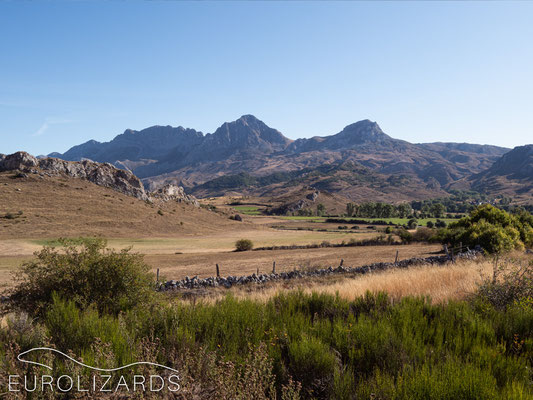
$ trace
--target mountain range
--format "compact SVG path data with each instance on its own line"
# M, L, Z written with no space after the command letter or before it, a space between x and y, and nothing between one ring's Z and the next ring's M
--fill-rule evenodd
M207 196L231 194L276 195L307 186L338 194L353 200L372 200L395 201L444 196L450 188L496 191L497 186L508 194L527 195L533 179L531 153L532 145L511 149L496 146L461 143L413 143L393 138L382 131L376 122L365 120L348 125L341 132L328 136L291 140L252 115L245 115L235 121L222 124L214 133L204 134L198 131L181 127L155 126L138 131L129 129L108 142L101 143L93 140L73 147L63 154L53 152L50 156L72 161L87 159L100 162L109 162L120 168L131 170L151 190L169 183L181 185L196 196Z

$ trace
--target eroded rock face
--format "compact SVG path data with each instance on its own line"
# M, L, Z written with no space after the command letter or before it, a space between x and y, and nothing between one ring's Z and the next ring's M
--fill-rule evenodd
M196 207L200 207L199 206L198 200L193 196L186 194L183 187L170 184L168 184L153 192L151 194L153 197L164 201L174 201L186 203L195 205Z
M119 169L108 163L103 164L87 160L79 162L72 162L50 157L39 159L25 152L18 152L7 156L0 157L0 172L5 171L21 171L27 173L55 175L66 175L72 177L84 179L101 186L107 187L127 195L131 196L144 200L150 200L141 181L131 172Z
M36 167L38 164L37 158L25 152L19 152L9 155L4 155L1 160L0 171L19 170Z

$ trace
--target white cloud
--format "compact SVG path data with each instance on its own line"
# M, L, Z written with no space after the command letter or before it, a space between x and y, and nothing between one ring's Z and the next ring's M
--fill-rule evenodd
M65 124L73 122L72 120L64 119L63 118L47 117L43 123L40 127L32 136L40 136L44 134L48 129L51 125Z

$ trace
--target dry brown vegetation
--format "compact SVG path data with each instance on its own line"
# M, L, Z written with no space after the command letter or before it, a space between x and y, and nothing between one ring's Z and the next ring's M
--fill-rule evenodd
M429 296L434 303L439 303L451 300L460 300L473 293L482 279L492 275L493 263L489 260L480 261L467 261L441 266L419 266L406 269L396 269L352 277L341 277L303 281L295 281L288 284L274 284L262 289L238 288L233 291L236 298L251 298L256 300L265 301L285 290L300 289L307 293L316 292L337 295L350 301L362 296L368 291L373 293L384 292L388 293L391 299L397 300L407 296ZM211 299L222 297L224 292L220 292Z
M310 249L304 250L279 250L269 251L205 253L164 255L150 254L146 256L146 260L150 265L159 267L162 275L170 279L179 279L189 276L197 275L201 277L215 276L215 263L220 264L220 268L222 276L233 275L243 275L255 273L258 268L260 273L271 273L274 260L277 272L302 268L335 267L339 265L341 258L346 266L359 266L377 262L390 262L395 260L396 250L399 250L399 258L404 259L414 257L427 257L442 249L437 245L416 245L407 246L376 246Z
M441 303L453 300L462 300L473 294L478 288L482 281L492 277L494 272L494 259L490 257L481 257L476 260L460 260L440 266L424 265L411 267L406 269L394 269L362 275L332 275L324 277L273 282L262 286L255 285L237 286L229 290L223 289L214 290L198 294L209 302L219 300L229 293L240 299L248 298L264 302L281 293L290 290L299 290L309 294L313 292L337 295L346 300L352 301L364 295L368 291L372 293L386 292L392 300L398 300L404 297L413 296L420 296L429 297L433 303ZM526 265L533 259L531 255L515 252L498 259L498 265L507 265L518 262ZM422 246L405 246L409 248ZM187 297L194 293L187 293Z
M173 202L153 204L134 198L80 179L55 177L41 177L31 174L27 177L13 179L14 173L0 173L0 230L0 239L27 238L49 238L100 235L107 237L164 237L204 233L208 230L213 232L236 229L238 225L224 216L189 205ZM14 218L4 218L8 214L12 214Z

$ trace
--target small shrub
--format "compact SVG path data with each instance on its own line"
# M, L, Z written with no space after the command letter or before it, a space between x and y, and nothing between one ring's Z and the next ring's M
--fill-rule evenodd
M311 336L303 335L301 339L290 343L288 348L290 360L290 369L293 374L294 378L301 382L308 398L325 398L327 393L330 392L333 381L334 374L337 361L335 356L331 351L328 345L324 343L319 339Z
M398 236L399 236L403 244L408 244L412 242L413 240L413 236L408 230L404 229L400 229L398 232Z
M446 222L439 219L437 219L435 225L436 228L444 228L448 225L447 224Z
M158 215L163 216L164 214L162 210L160 208L157 212Z
M430 229L434 227L435 225L432 221L428 221L426 225L428 229L429 227Z
M512 305L519 304L529 304L533 308L533 261L527 264L523 263L515 262L504 265L501 265L495 269L493 277L483 280L479 286L477 291L475 297L489 303L494 307L498 309L504 309Z
M46 331L43 326L39 324L25 312L14 313L7 316L6 321L7 328L5 331L6 339L16 342L22 351L32 348L43 346L47 339L46 335Z
M412 234L412 240L416 242L429 242L434 237L435 233L436 232L432 229L424 227L421 227L416 230L416 232Z
M247 239L241 239L237 241L236 241L235 245L236 251L245 251L252 250L253 248L253 243L251 240Z

